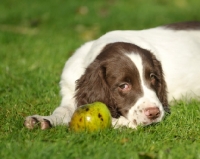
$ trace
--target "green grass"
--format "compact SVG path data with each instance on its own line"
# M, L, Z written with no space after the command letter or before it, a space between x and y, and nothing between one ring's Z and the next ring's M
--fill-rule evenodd
M190 102L182 101L178 101L173 104L172 113L166 117L164 121L158 124L145 127L140 127L136 130L126 128L113 130L113 129L97 133L85 133L79 134L71 133L66 127L61 126L44 131L38 129L30 131L23 127L24 118L28 115L34 114L49 115L60 103L59 86L60 75L65 62L75 49L86 41L96 38L110 30L119 29L142 29L179 21L194 20L200 20L200 16L199 11L200 1L196 0L176 0L172 1L164 0L128 0L124 1L114 0L97 0L93 1L87 0L78 1L62 0L33 0L35 1L23 0L18 1L12 0L2 0L0 4L0 115L0 158L5 159L20 159L24 158L29 159L41 158L78 159L138 159L155 159L159 158L164 159L176 159L181 158L189 159L200 158L200 102L193 100Z

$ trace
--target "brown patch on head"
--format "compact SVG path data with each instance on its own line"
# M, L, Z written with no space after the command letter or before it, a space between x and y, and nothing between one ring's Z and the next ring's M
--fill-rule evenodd
M105 73L107 84L109 85L117 106L119 114L126 116L126 115L128 111L137 101L143 94L143 92L141 86L141 81L138 70L134 63L132 62L130 58L125 55L125 53L133 53L136 49L134 45L130 44L131 43L115 42L117 43L112 43L107 45L103 50L101 54L96 58L100 60L100 61L104 61L103 63L106 68L106 75Z
M192 22L182 22L170 24L163 26L166 28L168 28L174 30L200 30L200 22L196 21Z

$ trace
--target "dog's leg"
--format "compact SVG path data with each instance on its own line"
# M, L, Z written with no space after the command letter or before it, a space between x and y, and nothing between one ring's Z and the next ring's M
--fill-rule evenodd
M74 100L73 98L69 99L69 97L63 97L62 101L60 106L56 108L52 114L53 115L47 116L34 115L26 117L24 124L25 127L29 129L32 129L38 126L42 129L42 130L47 129L53 126L60 125L68 125L74 112L76 108L75 103L74 105Z

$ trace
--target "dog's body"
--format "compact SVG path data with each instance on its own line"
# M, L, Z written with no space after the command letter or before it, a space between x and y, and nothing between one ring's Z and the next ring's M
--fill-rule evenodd
M66 62L61 78L61 90L62 100L60 106L56 108L52 115L48 116L41 116L37 115L26 117L25 126L30 129L34 127L35 123L40 122L42 129L62 124L68 124L75 109L80 105L96 101L100 101L107 104L113 116L113 125L118 126L127 126L135 129L139 125L147 125L152 123L161 121L164 116L164 109L169 111L168 101L177 100L183 97L194 98L200 96L200 32L200 22L193 22L191 23L182 23L170 25L139 31L114 31L108 33L96 40L87 43L77 50L73 56ZM96 75L93 71L98 75L95 82L90 79ZM103 91L105 96L99 96ZM102 77L103 82L101 81L96 82ZM116 81L120 77L118 84ZM103 88L97 88L98 85ZM104 99L109 97L110 99ZM91 99L90 97L94 95Z

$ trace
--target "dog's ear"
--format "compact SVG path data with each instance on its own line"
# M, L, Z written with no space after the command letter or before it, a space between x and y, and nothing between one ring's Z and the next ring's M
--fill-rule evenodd
M167 87L166 82L164 76L164 75L160 61L157 60L153 54L152 60L153 58L153 62L158 74L159 74L159 84L158 84L156 92L158 97L162 104L164 109L167 113L170 113L170 108L168 103L167 94Z
M158 96L158 97L162 104L165 111L165 112L170 113L170 109L168 101L167 96L166 84L164 79L162 79L160 84L160 88L158 90L158 94L157 92Z
M86 104L87 104L98 101L101 102L105 103L108 107L113 117L118 117L117 108L114 98L113 98L108 85L106 81L106 67L102 66L98 60L96 60L92 63L91 63L85 71L85 72L81 77L76 83L76 88L75 99L78 107L79 106Z

